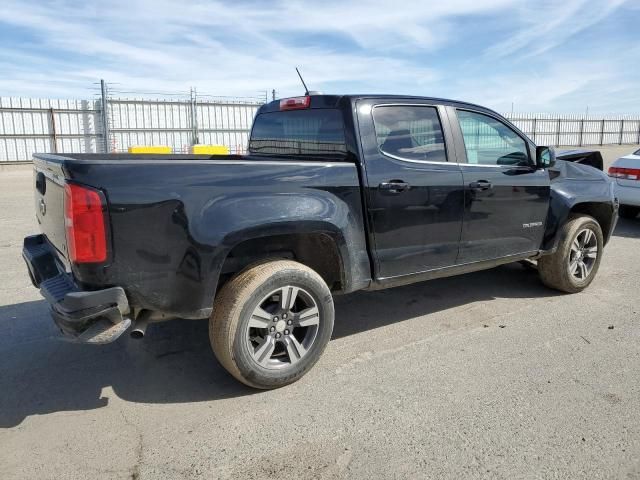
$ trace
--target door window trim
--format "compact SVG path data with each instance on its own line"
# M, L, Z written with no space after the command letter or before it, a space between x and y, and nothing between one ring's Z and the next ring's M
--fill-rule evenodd
M512 126L505 123L503 119L499 118L496 114L472 109L473 108L463 108L454 106L453 108L456 114L456 120L458 129L464 147L464 162L458 162L462 165L467 165L475 167L492 168L506 168L511 169L518 168L535 169L535 163L532 161L530 140L520 132ZM486 116L492 118L505 126L515 133L518 137L522 139L526 147L529 165L508 165L478 164L468 163L466 144L460 123L460 120L457 114L458 111L464 111Z
M426 107L435 109L442 132L445 151L445 155L448 161L442 162L438 161L420 160L409 159L390 154L381 150L380 145L377 146L378 153L386 157L405 162L422 164L441 165L453 165L459 163L448 160L452 157L447 137L448 133L444 124L441 110L443 106L439 104L423 103L380 103L372 106L371 111L371 118L374 131L376 135L376 145L377 143L377 139L376 124L373 112L377 107Z

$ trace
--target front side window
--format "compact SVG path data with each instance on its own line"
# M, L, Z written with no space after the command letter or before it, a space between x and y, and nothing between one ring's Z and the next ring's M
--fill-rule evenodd
M378 147L382 153L403 159L411 160L445 162L447 161L442 127L435 107L423 106L381 106L373 108L373 117Z
M528 149L525 141L513 130L495 118L479 113L462 110L458 110L457 114L464 139L468 163L482 165L526 166L530 165Z

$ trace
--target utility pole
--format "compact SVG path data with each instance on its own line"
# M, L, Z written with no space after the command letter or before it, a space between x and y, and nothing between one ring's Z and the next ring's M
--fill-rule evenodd
M275 101L276 99L276 91L274 88L272 91L272 100Z
M100 80L101 92L101 112L103 127L103 134L104 150L107 154L111 152L110 137L108 115L108 88L106 83L103 78Z
M197 112L197 93L195 87L191 87L190 92L191 115L192 133L192 145L199 145L199 134Z

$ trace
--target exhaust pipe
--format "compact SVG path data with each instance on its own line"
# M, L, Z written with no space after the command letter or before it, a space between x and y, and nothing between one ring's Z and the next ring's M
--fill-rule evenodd
M137 317L136 321L133 323L133 327L130 333L131 338L138 339L142 339L145 335L147 327L151 323L155 323L170 320L176 317L169 316L165 314L160 312L156 312L148 310L143 310Z
M149 323L149 315L142 314L139 318L135 323L130 333L131 338L136 339L141 339L144 337L147 327Z

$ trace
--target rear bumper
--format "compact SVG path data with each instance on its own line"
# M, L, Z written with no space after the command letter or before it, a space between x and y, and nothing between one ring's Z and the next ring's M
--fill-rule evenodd
M53 320L67 338L76 342L101 344L115 341L131 324L129 317L129 304L124 290L120 287L91 291L82 291L75 283L72 277L57 260L56 254L43 235L25 237L22 255L26 263L32 282L50 304Z
M621 205L627 205L640 207L640 187L635 187L627 186L616 183L614 188L615 188L616 197L617 196Z

